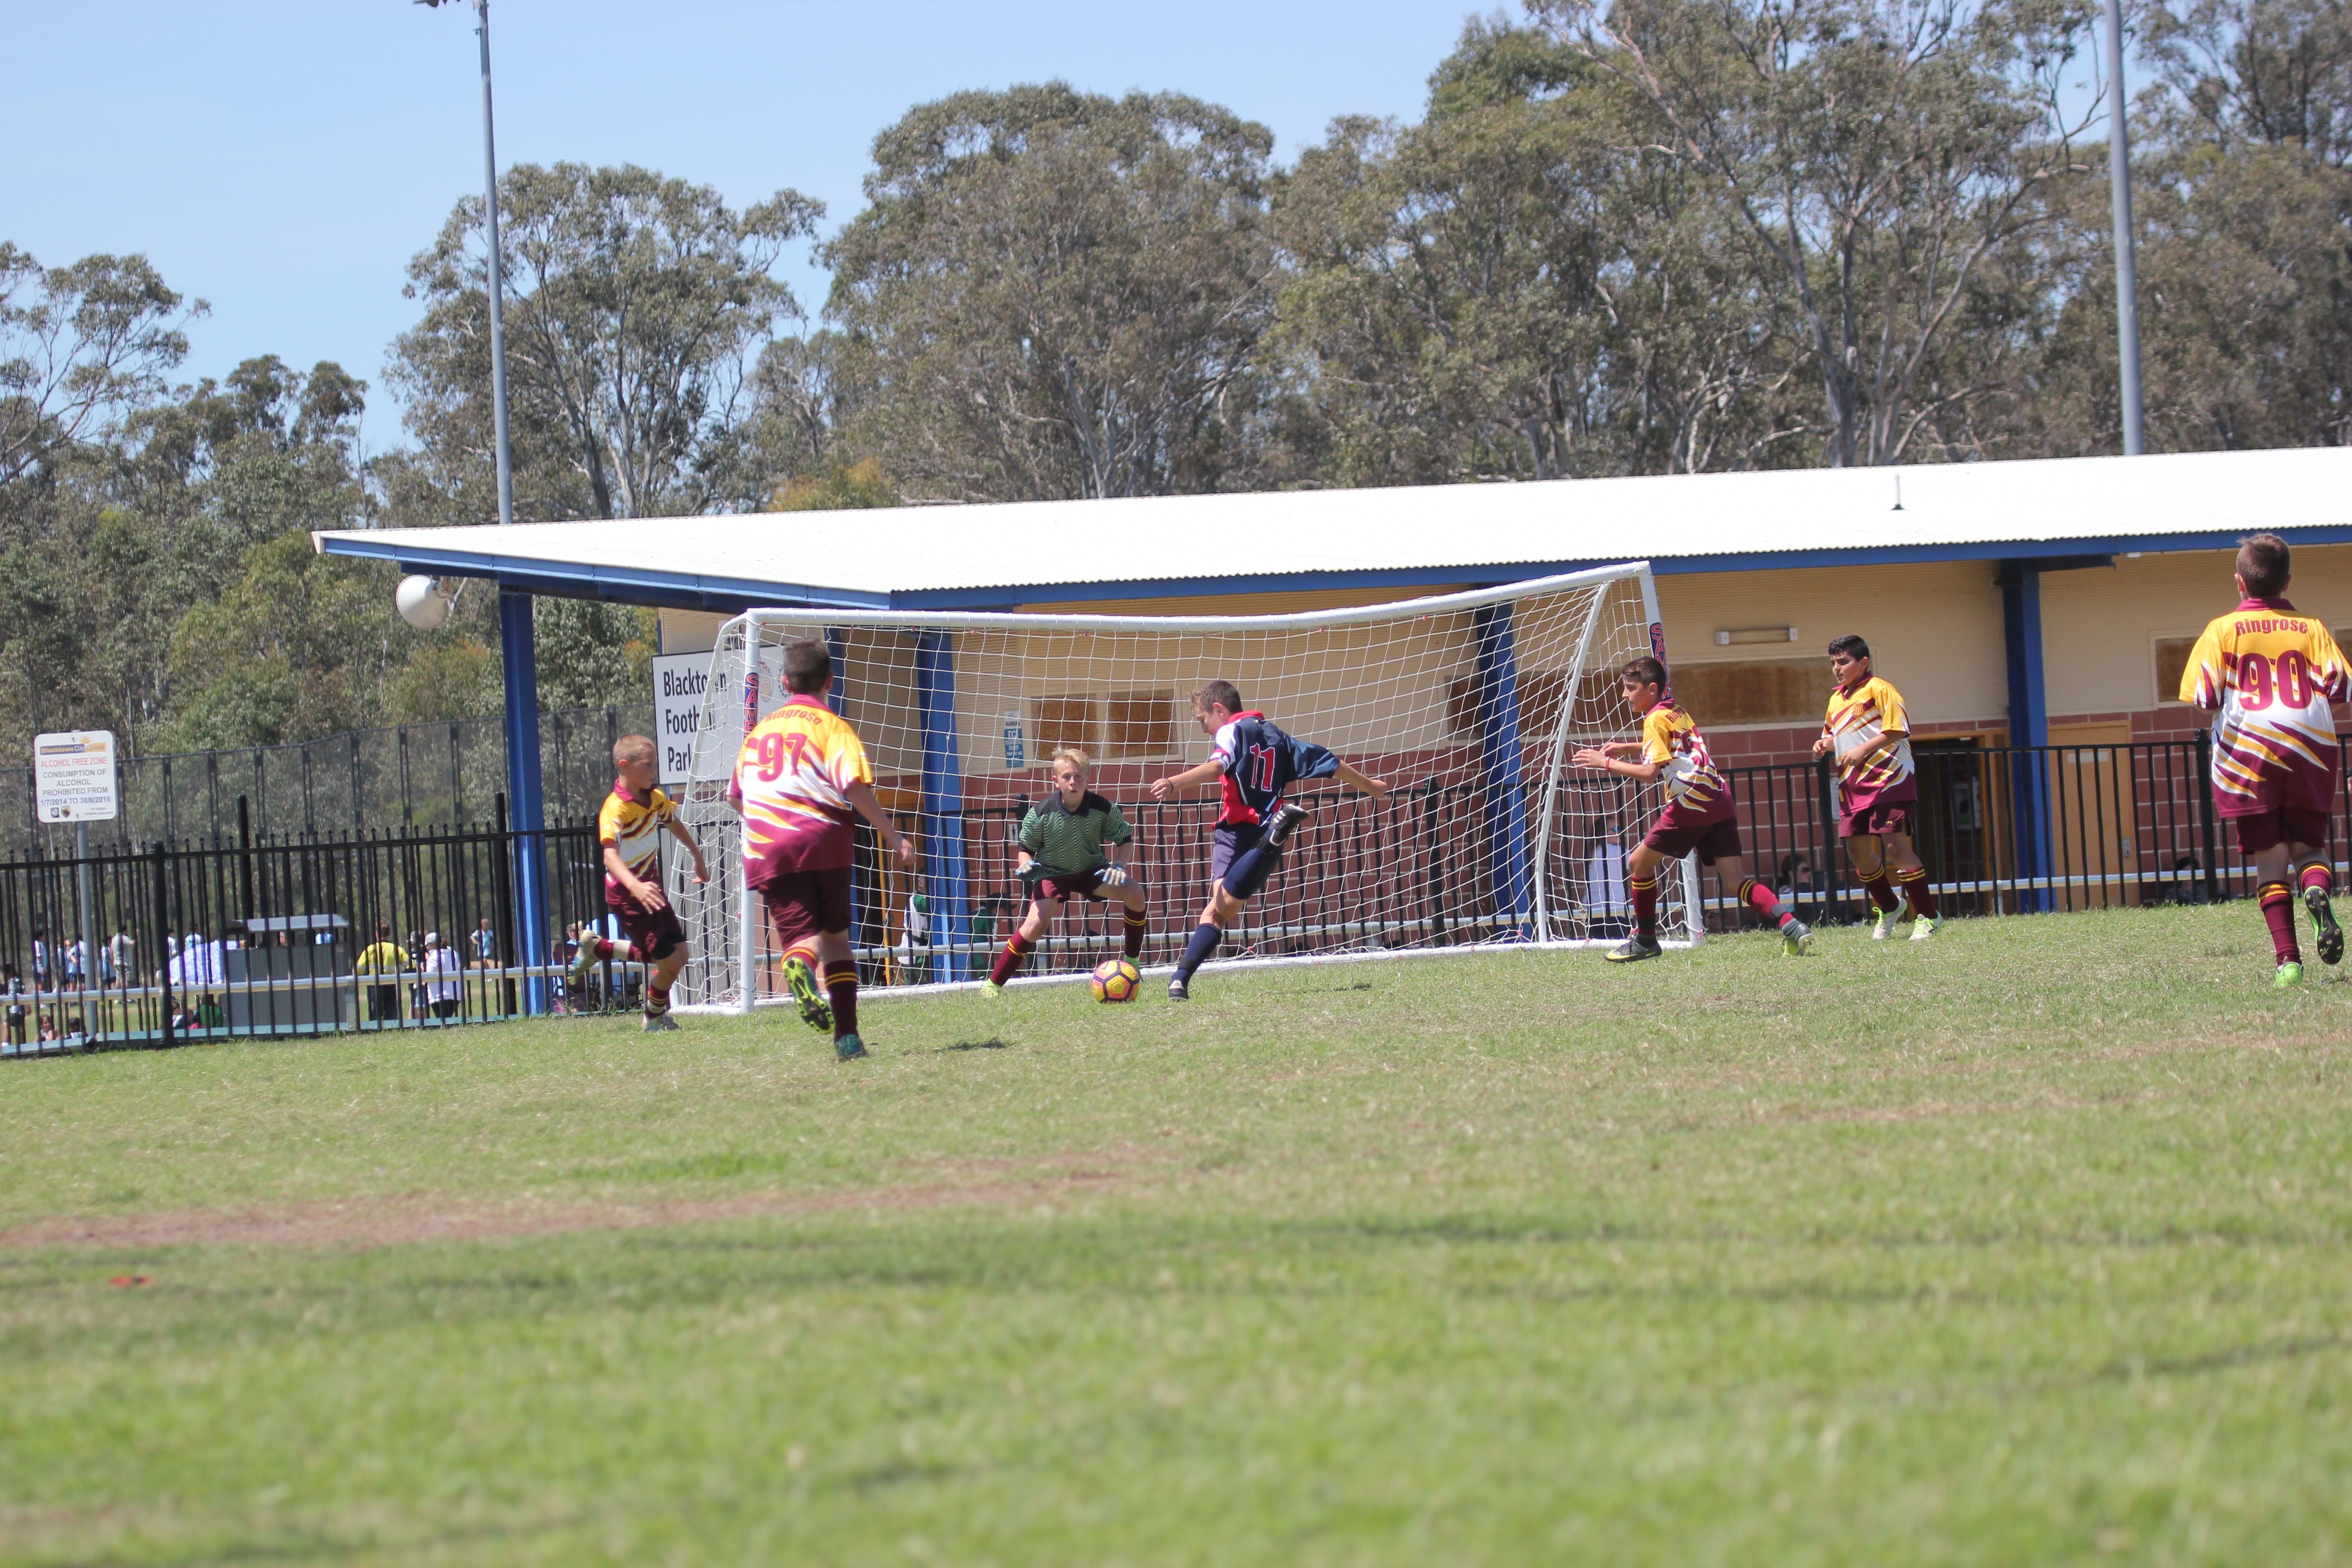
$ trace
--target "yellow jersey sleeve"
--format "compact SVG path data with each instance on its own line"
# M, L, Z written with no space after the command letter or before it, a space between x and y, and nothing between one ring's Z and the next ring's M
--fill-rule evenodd
M1882 733L1894 732L1908 733L1907 713L1900 695L1890 684L1874 676L1870 684L1880 713Z
M623 834L623 825L620 819L622 802L616 795L608 793L599 809L597 825L599 843L612 845L618 843Z
M2178 700L2202 709L2218 709L2224 688L2220 632L2228 618L2224 617L2210 623L2193 647L2182 673Z
M1667 763L1673 760L1675 731L1668 704L1661 703L1645 715L1643 726L1643 740L1644 747L1644 761L1653 764Z

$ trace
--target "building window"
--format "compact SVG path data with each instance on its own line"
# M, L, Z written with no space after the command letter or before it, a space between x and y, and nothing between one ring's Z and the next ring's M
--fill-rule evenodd
M1068 748L1083 749L1091 757L1100 754L1097 700L1090 695L1070 694L1033 699L1032 716L1039 763L1049 763L1055 752Z
M1833 685L1826 659L1699 662L1670 667L1676 700L1701 726L1817 724L1822 721Z
M1183 737L1179 725L1176 699L1167 692L1127 692L1112 694L1107 700L1108 755L1124 760L1150 760L1179 755L1183 752Z

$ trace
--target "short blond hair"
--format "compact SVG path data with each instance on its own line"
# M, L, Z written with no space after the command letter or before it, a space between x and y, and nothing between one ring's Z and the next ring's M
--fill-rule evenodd
M651 738L641 734L628 734L621 737L614 743L613 759L616 765L633 760L652 761L658 756L656 744Z
M1056 766L1066 762L1072 763L1078 769L1082 775L1090 775L1091 768L1090 759L1085 751L1076 747L1065 747L1055 752L1052 762Z

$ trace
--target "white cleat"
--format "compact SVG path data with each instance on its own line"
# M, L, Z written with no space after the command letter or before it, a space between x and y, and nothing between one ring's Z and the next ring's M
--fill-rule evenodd
M1949 917L1931 917L1922 916L1916 920L1909 940L1915 942L1929 941L1942 929Z
M1884 942L1893 937L1900 920L1900 910L1885 910L1877 913L1874 919L1871 935L1874 942Z

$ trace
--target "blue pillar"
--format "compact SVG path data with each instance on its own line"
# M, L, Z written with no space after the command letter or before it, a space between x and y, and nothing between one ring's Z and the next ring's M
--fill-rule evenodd
M514 889L518 959L526 964L544 962L548 952L544 879L545 840L541 835L545 826L532 599L530 594L500 585L499 600L504 687L504 721L510 830L528 836L518 840ZM535 978L524 984L525 1013L538 1015L546 1012L545 982Z
M1476 686L1481 751L1482 799L1497 913L1508 917L1522 940L1532 935L1528 845L1511 607L1507 604L1479 608L1473 616L1476 642Z
M2009 700L2010 742L2012 748L2044 747L2048 742L2039 571L2028 563L2004 562L1997 578L2002 595ZM2050 854L2046 762L2042 752L2012 751L2011 807L2015 875L2021 879L2049 876ZM2053 902L2046 888L2020 891L2018 907L2024 911L2048 911Z
M970 956L953 952L971 941L971 910L963 835L962 794L956 722L952 639L944 633L919 634L916 662L918 696L923 732L921 788L922 834L929 891L939 945L952 956L941 957L941 978L954 980L968 978L973 965Z

